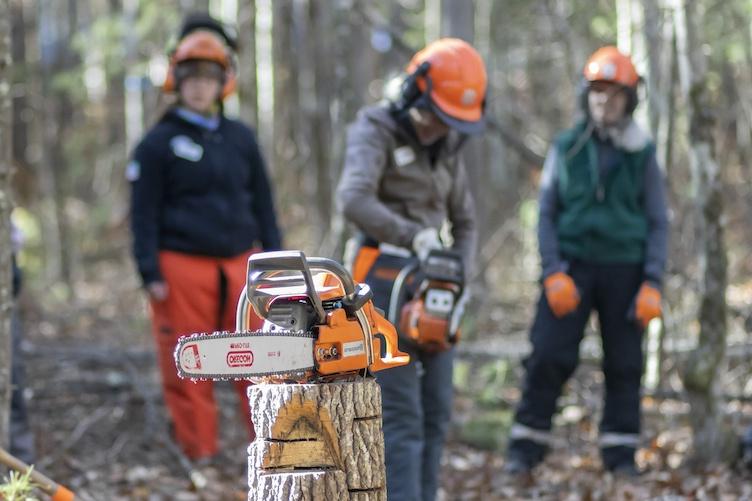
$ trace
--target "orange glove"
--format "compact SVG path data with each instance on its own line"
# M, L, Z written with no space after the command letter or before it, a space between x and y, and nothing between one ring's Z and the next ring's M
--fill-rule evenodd
M559 318L564 316L574 311L580 303L580 297L575 284L572 278L564 272L556 272L545 278L544 283L545 294L549 305L555 316Z
M639 324L645 329L651 320L660 316L662 312L661 303L661 292L647 282L644 282L638 292L635 302L635 316Z

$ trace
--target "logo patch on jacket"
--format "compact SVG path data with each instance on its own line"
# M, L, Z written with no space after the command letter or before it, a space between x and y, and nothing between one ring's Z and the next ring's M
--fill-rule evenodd
M412 163L416 160L416 154L410 146L405 145L400 147L396 148L393 153L393 157L395 162L398 167L403 167Z
M170 141L170 146L174 154L178 157L194 162L199 161L203 155L203 147L195 142L187 136L183 135L174 136Z

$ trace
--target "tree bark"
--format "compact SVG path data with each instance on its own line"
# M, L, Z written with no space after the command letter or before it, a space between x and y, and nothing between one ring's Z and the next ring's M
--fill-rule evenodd
M33 78L26 58L27 48L26 39L28 31L27 24L30 9L24 9L24 2L20 0L11 0L10 4L11 12L11 57L14 62L13 69L10 75L11 79L12 113L12 164L15 169L12 184L16 203L27 205L33 197L36 189L36 183L31 166L32 158L30 145L31 141L31 126L34 115L33 106L29 99L31 86L27 83Z
M364 0L353 0L353 2L332 2L335 7L326 12L330 26L330 52L329 59L331 66L329 84L333 98L333 102L330 108L331 131L345 131L347 124L354 120L358 111L366 102L368 86L377 76L373 50L370 45L368 29L363 29L364 18L363 14L372 3ZM320 247L320 254L334 256L342 256L347 236L347 227L341 212L335 211L331 217L329 235ZM346 133L331 134L329 163L333 168L332 177L338 179L343 165Z
M298 128L297 119L298 102L297 87L298 69L296 68L293 41L294 17L293 13L294 3L290 0L272 2L272 30L273 84L273 151L271 156L272 174L276 183L280 207L289 203L288 197L293 197L298 183L297 176L284 176L284 173L296 172L299 153L296 141Z
M251 414L258 438L249 446L249 501L292 500L386 500L383 437L381 423L381 399L379 387L373 379L359 379L352 381L321 384L257 385L248 388Z
M54 88L52 84L55 74L70 70L77 65L77 57L68 42L77 28L77 5L75 1L59 2L43 0L39 8L39 40L42 89L44 104L42 131L43 164L37 166L44 207L42 220L44 239L47 282L61 281L72 291L71 253L72 249L68 226L65 222L66 174L67 162L64 147L70 137L73 122L77 114L67 90Z
M331 162L331 141L332 133L329 106L332 100L330 77L333 73L333 68L327 56L330 52L330 42L327 36L331 25L331 17L321 3L314 0L308 3L307 17L310 41L307 45L308 67L309 74L307 80L310 84L308 91L309 100L304 108L308 113L310 148L310 158L315 167L314 197L318 215L321 239L317 243L319 249L328 237L327 230L334 214L333 206L335 177L332 173Z
M666 86L661 86L661 82L665 81L667 76L663 68L670 68L670 40L664 41L661 35L661 26L662 18L660 9L658 5L658 0L644 0L642 12L644 21L644 27L643 34L646 46L644 54L647 59L646 71L643 76L647 87L648 113L650 126L653 137L657 138L662 117L666 117L666 102L668 98L665 91Z
M707 84L707 61L702 49L703 41L701 27L702 17L696 2L685 0L676 12L677 40L683 61L682 83L689 111L690 164L696 203L700 280L699 338L697 347L683 369L683 379L691 407L690 420L694 435L689 464L695 468L732 460L736 449L733 435L723 422L723 409L720 391L720 369L724 367L727 329L727 306L725 297L727 282L727 260L722 219L723 203L721 168L716 159L713 136L714 121Z
M189 12L194 11L209 12L209 0L180 0L180 7L183 12Z
M12 207L11 194L11 153L12 149L11 134L12 116L10 106L10 73L11 68L10 45L10 9L9 0L0 0L0 447L6 447L9 440L9 421L11 392L10 369L12 359L11 346L11 330L12 296L10 215Z
M23 166L27 164L26 152L28 145L28 128L31 112L28 108L28 100L25 85L22 89L14 90L12 100L13 119L12 156L14 164ZM11 2L11 55L16 64L16 69L22 63L26 61L26 32L24 18L24 6L22 1L16 0ZM25 67L20 72L18 68L14 71L12 84L20 86L25 80Z
M483 178L484 165L486 161L484 143L482 138L472 137L464 145L461 153L466 169L475 201L477 222L480 237L479 242L481 246L484 242L484 235L488 235L488 208L482 188L486 183ZM475 7L474 2L468 2L464 0L442 0L441 14L442 18L442 36L460 38L474 45L475 33Z
M256 0L243 0L238 3L238 41L239 45L238 56L238 74L239 80L238 91L240 102L241 118L255 127L258 127L258 90L256 72Z

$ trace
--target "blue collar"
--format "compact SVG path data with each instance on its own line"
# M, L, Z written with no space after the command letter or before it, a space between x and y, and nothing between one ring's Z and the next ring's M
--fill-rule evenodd
M195 112L183 107L176 107L175 112L179 117L192 124L204 129L211 131L216 131L219 127L221 119L220 115L216 115L209 117L203 115Z

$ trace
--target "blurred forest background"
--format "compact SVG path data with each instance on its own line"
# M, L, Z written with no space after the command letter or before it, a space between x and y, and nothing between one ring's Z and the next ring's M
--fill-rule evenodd
M469 141L465 153L482 228L478 273L473 282L474 299L455 376L458 396L444 492L447 499L490 499L512 495L496 482L505 435L518 394L520 368L537 293L536 190L544 155L555 132L571 124L578 108L581 69L588 55L604 44L615 44L632 56L645 81L636 118L653 133L667 178L672 217L671 246L662 322L653 322L646 337L645 441L641 462L656 472L638 493L670 493L711 499L752 492L749 476L739 483L736 470L720 468L702 476L678 474L687 457L697 456L703 427L724 426L737 433L752 420L752 342L752 65L752 0L389 0L2 0L0 6L13 66L0 74L9 103L11 138L13 217L27 239L19 259L27 280L20 307L24 320L33 426L37 435L41 467L97 499L159 499L185 487L185 500L197 495L180 483L181 459L153 446L164 441L164 419L142 292L130 257L129 186L123 173L132 147L168 105L160 89L180 21L187 12L205 10L238 29L239 93L226 104L227 112L256 127L274 184L276 201L286 247L339 259L348 229L335 209L334 190L341 168L346 127L361 106L380 100L416 50L442 35L470 40L485 58L489 73L488 132ZM551 461L551 474L526 496L545 495L563 486L590 499L613 499L612 485L601 481L595 448L602 381L598 369L599 339L591 331L582 347L584 362L563 401L559 433L576 445ZM206 499L242 499L244 448L227 461L236 465L232 494L212 494ZM697 422L698 410L710 423Z

